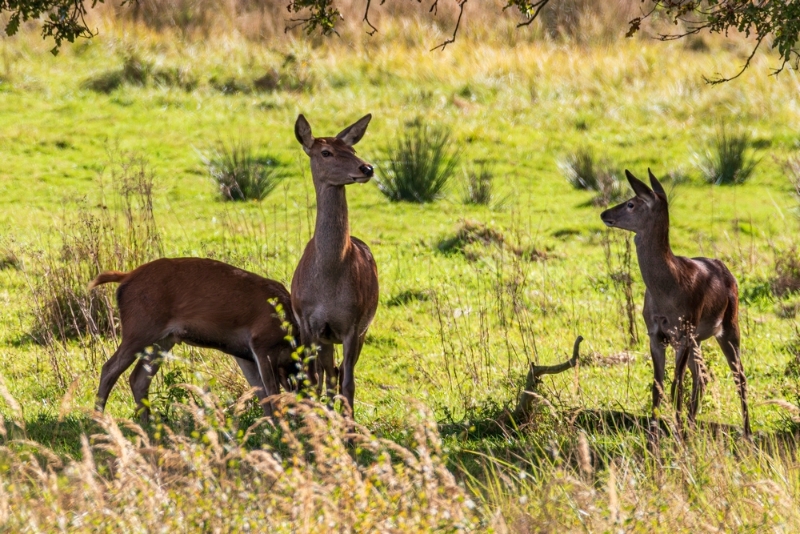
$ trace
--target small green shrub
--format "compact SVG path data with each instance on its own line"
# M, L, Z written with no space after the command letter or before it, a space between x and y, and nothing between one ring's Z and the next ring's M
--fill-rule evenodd
M619 177L620 173L609 165L606 160L598 160L592 149L585 147L581 147L575 152L569 155L557 164L564 176L574 188L584 190L597 192L597 194L592 200L592 204L598 206L606 206L612 203L621 201L625 196L625 190Z
M144 59L134 52L128 52L124 57L121 67L103 72L82 82L82 88L105 94L109 94L124 85L142 87L152 84L164 87L176 87L189 91L195 89L199 84L198 80L189 69L181 67L167 67L161 68L157 67L151 62Z
M443 126L427 126L418 120L401 135L394 144L384 148L385 170L375 178L380 190L390 201L404 201L422 203L435 201L442 196L457 167L460 157L460 151L451 145L451 131Z
M698 165L705 179L709 183L717 185L732 185L744 183L750 178L759 161L746 154L752 147L752 139L749 133L743 130L730 133L724 124L718 131L716 138L712 140L705 154L701 156Z
M267 197L277 186L283 177L278 159L268 155L256 155L252 147L249 143L241 141L235 141L228 144L219 141L217 148L208 157L201 155L201 158L224 200L240 201L249 200L261 200Z
M482 162L475 168L465 171L465 181L462 193L462 200L464 204L485 205L490 205L494 197L494 189L493 185L494 173L489 164Z
M786 251L777 253L774 268L774 276L771 281L772 293L778 297L783 297L787 295L800 292L800 253L794 247Z
M418 290L402 290L387 301L387 305L390 307L402 306L417 301L429 301L431 292L428 290L424 291Z
M779 162L793 189L793 195L798 205L794 207L795 214L800 216L800 156L793 156L784 161Z

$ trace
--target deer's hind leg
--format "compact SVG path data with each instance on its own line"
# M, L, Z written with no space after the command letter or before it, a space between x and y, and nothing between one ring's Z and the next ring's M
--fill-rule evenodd
M136 409L142 424L148 424L150 416L150 409L148 399L150 386L153 378L157 373L163 360L163 354L169 352L175 344L175 341L168 337L153 344L153 350L143 352L130 376L129 381L136 405Z
M723 324L723 329L721 333L716 339L721 349L725 356L734 378L741 404L741 408L743 416L743 429L745 437L749 439L751 436L751 432L747 399L747 383L741 360L740 349L740 335L737 322L731 321L727 324Z
M95 406L98 411L103 411L111 391L121 375L126 370L136 361L137 355L154 341L141 336L127 335L123 334L123 339L116 351L102 366Z

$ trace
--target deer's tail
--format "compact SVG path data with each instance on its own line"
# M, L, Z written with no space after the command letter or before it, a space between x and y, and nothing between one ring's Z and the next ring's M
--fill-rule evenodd
M105 271L100 274L88 284L87 291L92 289L100 285L111 283L118 283L123 281L127 277L129 273L126 273L118 271Z

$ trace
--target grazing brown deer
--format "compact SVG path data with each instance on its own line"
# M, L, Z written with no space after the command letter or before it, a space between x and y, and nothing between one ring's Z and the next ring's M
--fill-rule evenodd
M373 167L358 157L352 147L362 138L372 117L368 114L333 137L314 138L309 122L300 114L295 125L295 135L310 159L311 171L316 194L317 212L314 235L307 245L292 280L292 306L300 327L301 341L306 348L319 347L316 362L310 368L310 375L314 376L319 368L318 387L320 391L325 378L328 394L334 393L339 377L341 390L352 412L355 390L354 369L363 346L366 333L377 309L379 292L376 263L367 245L350 234L345 185L368 182L373 174ZM333 344L343 344L343 362L341 368L341 378L334 363Z
M289 378L297 369L292 355L298 330L291 312L290 295L282 284L215 260L198 258L163 258L142 265L127 273L112 271L103 272L89 284L88 289L111 282L121 283L116 293L122 327L122 341L115 353L103 366L97 396L97 409L103 411L111 390L122 373L140 357L130 377L130 385L143 423L150 419L147 400L150 384L161 363L160 353L168 352L175 344L182 342L195 346L216 349L234 356L250 385L258 389L257 394L267 415L271 414L271 405L263 399L279 393L279 384L289 391ZM289 333L276 311L276 304L282 305L289 326Z
M636 196L602 213L601 218L606 225L634 232L638 261L646 288L643 313L650 340L650 350L654 366L653 403L653 423L657 426L656 416L663 394L666 346L671 344L676 350L676 363L671 392L672 400L675 404L679 428L683 388L683 378L687 364L692 374L692 392L689 410L689 423L693 425L706 382L701 360L699 343L713 336L717 341L733 374L741 404L745 437L749 438L751 434L746 395L746 380L740 357L740 334L738 322L738 289L736 279L720 260L705 258L689 258L673 255L669 240L669 220L667 195L656 177L648 169L652 190L626 170L626 176Z

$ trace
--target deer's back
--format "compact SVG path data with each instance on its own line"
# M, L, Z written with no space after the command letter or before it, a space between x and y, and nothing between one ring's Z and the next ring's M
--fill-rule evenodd
M125 324L135 317L152 325L169 325L177 330L183 329L208 338L224 337L233 331L257 328L261 332L273 332L277 343L285 334L280 327L281 323L270 300L275 300L282 305L287 320L293 324L290 295L282 284L216 260L197 258L164 258L143 265L132 271L117 289L117 296L124 334Z

